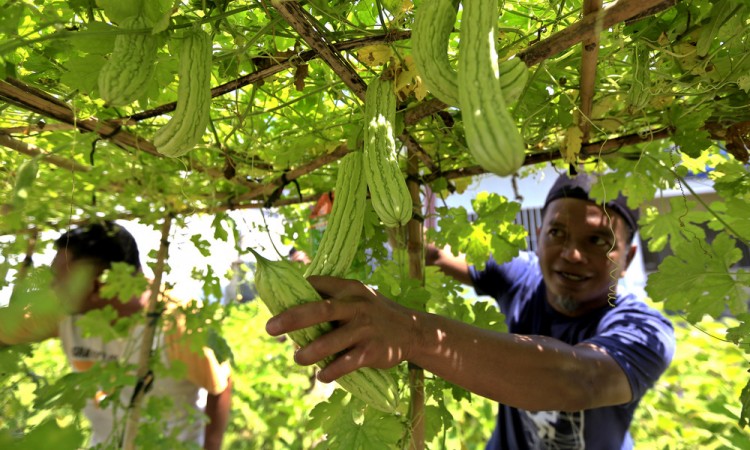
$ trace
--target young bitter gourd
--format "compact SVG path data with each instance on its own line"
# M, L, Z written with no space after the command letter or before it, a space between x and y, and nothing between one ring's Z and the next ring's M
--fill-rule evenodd
M628 97L629 109L632 113L646 107L652 97L650 90L651 85L650 74L650 51L647 46L639 43L634 43L632 53L633 57L632 82Z
M398 164L396 150L394 126L396 118L396 97L392 87L392 81L377 77L371 81L367 88L364 109L364 162L365 174L373 207L385 226L394 227L406 224L412 216L412 200L407 186Z
M327 224L319 245L306 272L306 276L313 275L325 275L343 277L349 268L355 256L363 227L366 208L366 183L363 171L363 156L361 151L355 151L343 157L340 164L334 192L335 196L332 209L328 219Z
M412 34L412 53L415 64L422 80L429 91L438 99L451 106L459 106L457 72L451 65L447 51L451 33L455 24L457 12L457 0L432 0L422 4L416 11ZM513 58L499 63L500 81L500 87L507 105L512 105L517 101L526 84L529 74L526 64L518 58Z
M522 166L525 158L525 144L515 123L507 108L499 82L499 72L494 38L498 15L498 5L496 0L473 0L464 3L464 7L460 37L458 64L458 77L459 97L467 144L470 152L478 163L487 170L501 176L511 175Z
M177 157L189 152L196 144L200 142L210 119L210 110L211 94L210 87L212 44L210 36L202 31L191 31L184 36L179 55L177 104L175 112L169 122L163 126L155 133L153 141L158 151L166 156Z
M151 79L156 59L159 43L161 38L150 33L128 33L118 34L115 39L113 51L106 63L102 66L98 78L98 87L101 98L110 106L124 106L134 101L144 94ZM146 18L139 14L123 20L119 27L123 30L134 30L149 28Z
M321 300L321 297L293 264L287 261L271 261L253 252L256 258L255 282L260 298L272 314L276 315L295 305ZM336 382L346 390L369 405L384 412L393 413L398 405L398 387L392 371L369 368L361 368L339 378ZM313 326L289 333L289 337L299 346L304 346L332 329L332 324L326 323ZM322 368L331 362L330 358L318 364Z

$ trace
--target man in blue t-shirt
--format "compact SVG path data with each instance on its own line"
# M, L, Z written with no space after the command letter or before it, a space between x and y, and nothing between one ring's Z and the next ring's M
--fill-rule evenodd
M492 332L432 314L404 308L358 282L327 277L310 277L311 284L328 299L291 308L268 321L267 331L274 336L322 322L337 321L338 328L296 352L295 361L306 366L336 354L340 355L317 375L325 383L361 367L387 368L406 360L473 392L500 402L496 428L486 447L490 449L630 449L633 445L628 430L637 403L669 365L675 348L672 323L632 293L616 292L617 280L624 275L636 251L632 241L637 228L638 213L627 207L624 196L601 205L589 199L589 191L596 178L584 174L574 177L560 176L546 198L536 255L526 253L501 266L491 260L480 271L449 253L428 245L426 260L457 280L474 286L478 294L493 296L506 316L509 333Z

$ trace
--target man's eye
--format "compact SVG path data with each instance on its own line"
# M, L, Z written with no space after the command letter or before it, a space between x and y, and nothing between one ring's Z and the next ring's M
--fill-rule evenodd
M607 248L611 247L611 245L610 241L602 237L597 236L592 238L592 243L597 246L603 247L607 247Z

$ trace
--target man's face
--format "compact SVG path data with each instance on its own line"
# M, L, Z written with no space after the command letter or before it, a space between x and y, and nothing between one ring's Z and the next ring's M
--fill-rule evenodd
M615 288L619 278L623 276L635 250L627 242L628 228L623 218L612 210L605 211L594 203L582 199L562 198L550 202L546 210L542 226L539 232L539 244L537 252L547 291L548 302L559 312L573 316L607 304L610 298L614 299Z
M96 297L97 278L100 272L92 262L84 259L73 259L72 254L64 249L60 249L52 261L51 268L53 275L53 287L63 304L73 312L85 312Z

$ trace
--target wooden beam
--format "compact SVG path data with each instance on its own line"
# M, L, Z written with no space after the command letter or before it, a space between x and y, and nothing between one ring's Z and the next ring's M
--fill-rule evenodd
M272 5L305 41L331 68L334 72L360 100L364 100L367 85L349 63L325 37L325 33L311 17L304 11L297 0L271 0Z
M602 9L596 14L590 14L585 16L579 21L541 41L521 51L517 56L523 60L529 66L534 65L570 48L575 45L593 37L597 29L605 29L619 23L640 15L646 12L659 12L673 5L675 0L621 0L607 8Z

